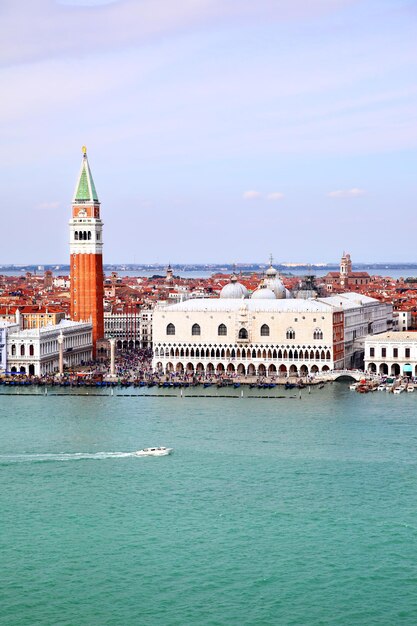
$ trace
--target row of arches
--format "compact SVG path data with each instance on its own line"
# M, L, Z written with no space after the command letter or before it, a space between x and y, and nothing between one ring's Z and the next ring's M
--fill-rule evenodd
M169 358L184 358L188 357L192 358L243 359L286 360L306 360L327 361L331 360L331 354L330 350L286 349L254 349L217 348L169 347L155 347L154 354L155 357Z
M117 349L120 350L129 350L140 347L140 341L138 340L118 340L116 344Z
M11 367L10 372L13 374L18 374L16 373L23 374L23 375L27 373L28 375L33 376L35 375L35 367L33 364L29 364L27 372L25 366L21 366L18 370L16 366Z
M166 327L166 335L171 336L175 336L176 332L175 324L169 323ZM218 330L217 332L218 336L227 336L228 332L227 326L223 323L218 326ZM192 336L201 336L201 328L199 324L196 323L192 325L191 332ZM270 336L270 328L267 324L263 324L260 328L260 335L264 337ZM323 332L320 328L316 328L313 333L313 340L323 340ZM286 338L293 340L295 339L295 331L292 327L286 330ZM239 339L248 339L248 332L246 328L241 328L239 331Z
M77 240L91 240L92 236L92 235L91 231L75 231L74 235L74 239Z
M20 356L25 356L26 354L26 347L23 343L22 345L21 343L19 351L20 352ZM17 348L16 344L12 344L11 347L11 354L12 356L16 356L17 352ZM28 352L29 356L34 356L34 345L30 344Z
M408 375L412 375L412 369L411 365L407 364L399 365L401 364L395 363L389 365L386 363L381 363L378 368L375 363L369 363L368 367L368 371L385 375L399 376L401 374ZM417 364L414 368L414 376L417 376Z
M293 364L288 367L284 364L277 366L273 364L268 365L264 363L257 365L250 363L247 366L241 363L236 366L232 364L217 363L216 365L210 362L205 366L200 362L195 365L190 362L179 362L174 366L173 362L168 362L164 368L162 362L156 363L156 369L167 373L190 374L207 374L222 373L255 376L280 376L284 377L288 376L306 376L310 374L316 374L320 371L325 372L331 369L326 365L322 366L321 371L318 365L313 365L309 368L305 363L299 367Z

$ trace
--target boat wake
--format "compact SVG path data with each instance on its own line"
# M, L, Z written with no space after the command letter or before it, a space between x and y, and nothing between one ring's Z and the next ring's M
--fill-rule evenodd
M97 460L114 459L134 457L136 456L135 452L106 452L91 453L86 453L82 452L78 453L67 453L45 454L28 454L6 455L0 455L0 465L8 465L16 463L34 463L57 462L61 462L87 460Z

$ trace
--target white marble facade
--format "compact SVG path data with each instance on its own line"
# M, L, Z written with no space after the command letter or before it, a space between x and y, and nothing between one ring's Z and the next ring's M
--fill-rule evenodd
M358 294L342 294L335 303L332 298L304 300L298 299L205 299L185 302L174 305L156 308L153 313L153 368L160 371L217 372L238 373L244 375L304 375L348 367L350 356L346 357L346 345L350 350L354 342L368 334L372 318L377 333L387 329L393 310L370 298L359 301Z

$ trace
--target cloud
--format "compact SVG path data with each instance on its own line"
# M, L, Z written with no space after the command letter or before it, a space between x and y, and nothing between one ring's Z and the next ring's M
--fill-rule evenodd
M84 57L98 51L114 50L120 47L142 45L173 34L188 32L206 26L210 27L220 22L224 24L247 23L255 20L284 22L288 20L309 19L337 11L351 4L355 4L359 0L292 0L288 2L273 0L240 0L236 3L217 0L57 0L2 0L2 64L31 62L35 60L68 56Z
M243 194L243 199L246 200L253 200L258 199L262 197L262 193L258 191L252 190L248 191L245 191Z
M60 201L51 201L49 202L43 202L37 205L36 208L38 210L47 210L45 211L57 209L60 205Z
M283 199L284 198L284 194L280 192L272 192L267 195L267 199L271 201L278 201Z
M362 189L356 188L351 188L353 189L345 190L339 190L330 192L326 195L329 197L336 198L345 198L358 197L362 196L366 194L366 191Z
M119 1L117 0L57 0L58 4L73 6L77 6L92 7L110 4L112 4Z

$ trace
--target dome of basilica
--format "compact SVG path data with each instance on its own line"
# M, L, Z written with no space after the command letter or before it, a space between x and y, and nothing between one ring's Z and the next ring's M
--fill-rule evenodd
M264 283L266 287L272 291L277 299L283 299L288 298L287 291L280 278L277 270L271 265L267 270L266 269Z
M236 275L232 274L230 282L223 287L220 293L220 298L235 299L240 299L248 297L248 291L244 285L238 282Z
M262 285L252 293L251 299L276 299L276 296L274 292L270 289L264 285Z

